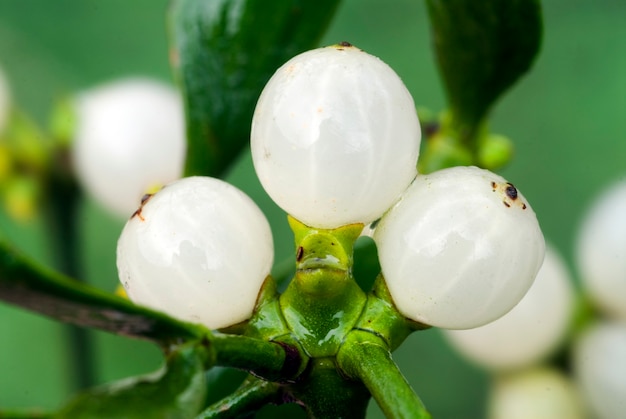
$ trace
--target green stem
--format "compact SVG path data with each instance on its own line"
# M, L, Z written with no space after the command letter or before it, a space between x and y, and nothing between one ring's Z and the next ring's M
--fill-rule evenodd
M338 365L348 376L361 380L371 393L387 417L425 419L431 418L425 407L408 383L393 360L390 352L383 339L369 332L355 330L348 335L337 356Z
M47 224L53 250L56 251L56 258L60 271L73 278L82 279L81 259L79 240L79 231L77 227L78 213L81 194L80 188L71 173L67 149L62 148L56 152L56 157L59 161L54 164L48 180L47 190L48 194L48 211ZM66 329L68 349L67 354L71 385L76 390L92 386L95 382L95 368L92 335L89 330L72 325L67 325Z
M278 397L280 393L280 385L275 383L259 379L254 377L251 377L243 383L241 387L229 396L210 406L195 419L204 419L227 418L239 417L248 413L255 412L268 403L279 403Z
M288 379L303 369L301 365L304 361L298 349L290 345L265 341L258 339L241 336L216 334L210 340L210 344L215 352L215 365L230 367L251 371L257 376L269 379Z

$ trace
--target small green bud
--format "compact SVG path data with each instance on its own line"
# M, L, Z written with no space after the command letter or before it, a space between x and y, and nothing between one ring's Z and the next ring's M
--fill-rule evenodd
M514 150L513 142L507 137L497 134L489 134L483 138L479 146L478 153L478 165L489 170L495 170L500 168L507 164L512 158Z

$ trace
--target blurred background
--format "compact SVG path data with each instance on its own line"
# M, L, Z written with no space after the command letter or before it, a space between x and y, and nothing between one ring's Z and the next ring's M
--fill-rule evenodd
M543 2L545 30L542 50L531 72L500 100L492 112L491 129L514 140L516 150L513 162L500 173L519 188L533 205L546 237L560 252L577 278L573 249L579 222L594 197L610 183L626 177L626 2L620 0L555 0ZM124 76L144 75L171 82L165 22L166 0L103 1L95 0L0 0L0 65L6 73L14 103L45 126L54 101L98 83ZM429 29L424 2L415 0L344 0L321 44L348 41L387 62L402 77L418 104L437 112L444 108L444 97L430 46ZM0 302L0 407L57 407L69 396L64 337L61 325ZM438 330L414 333L393 356L435 418L484 418L488 374L460 358L442 338ZM115 250L117 237L125 221L108 214L89 198L84 200L79 217L85 258L82 262L88 282L112 292L116 286ZM155 370L161 363L160 351L149 344L95 332L98 383ZM273 226L277 262L292 254L292 237L283 214L263 192L253 172L250 157L246 153L233 170L228 179L249 194L261 206ZM36 260L50 265L53 258L39 218L19 223L2 213L0 217L0 234ZM381 414L372 408L372 418Z

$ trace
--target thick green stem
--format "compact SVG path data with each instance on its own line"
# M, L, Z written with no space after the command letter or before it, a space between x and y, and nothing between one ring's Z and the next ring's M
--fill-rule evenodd
M422 402L410 386L392 359L391 354L384 340L369 332L355 330L348 335L337 356L337 361L340 368L350 377L361 380L371 393L387 417L394 418L405 418L426 419L431 418Z
M367 406L371 397L369 391L360 381L348 379L338 370L335 358L312 358L306 379L289 387L286 391L295 400L306 409L309 418L316 418L321 419L328 418L361 419L365 417Z
M227 397L212 405L195 418L200 419L233 418L257 411L265 405L269 403L279 403L278 397L280 393L280 385L275 383L252 377L249 377L242 385L239 389Z
M273 342L269 342L258 339L233 335L217 335L210 339L210 344L215 352L215 365L237 368L253 372L257 376L269 379L287 379L302 370L301 366L303 359L298 349L290 345Z

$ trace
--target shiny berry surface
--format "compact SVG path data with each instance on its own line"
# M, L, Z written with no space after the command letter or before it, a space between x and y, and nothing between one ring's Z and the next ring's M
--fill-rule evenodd
M367 223L376 219L391 206L415 176L421 135L413 99L396 73L381 60L353 46L342 44L306 52L295 57L279 68L264 89L257 104L252 123L251 143L254 166L262 185L276 203L295 218L308 225L321 228L333 228L352 223Z
M383 274L396 306L406 317L425 324L450 329L466 329L481 326L502 316L518 303L530 287L543 261L545 244L536 216L526 199L515 186L496 174L474 167L454 167L429 174L418 176L396 205L386 213L377 226L374 234Z
M273 243L269 225L260 209L242 192L230 184L217 179L205 177L189 177L170 184L154 195L148 197L127 223L118 241L117 260L119 278L129 297L135 302L167 313L180 319L203 324L212 329L233 325L250 317L261 285L270 271L273 261Z

